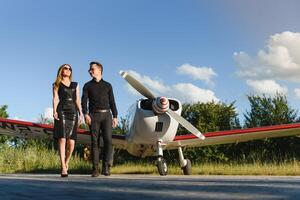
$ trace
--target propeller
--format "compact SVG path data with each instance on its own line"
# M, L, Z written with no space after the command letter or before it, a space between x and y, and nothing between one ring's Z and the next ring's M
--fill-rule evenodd
M128 73L123 71L120 71L121 76L134 88L141 94L149 99L156 99L155 95L148 89L137 80ZM197 137L203 140L205 139L205 136L196 128L189 122L185 119L172 110L170 109L169 108L166 112L180 124Z

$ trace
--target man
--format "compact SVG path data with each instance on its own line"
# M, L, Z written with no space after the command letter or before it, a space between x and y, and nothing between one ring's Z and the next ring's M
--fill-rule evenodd
M90 64L89 73L93 79L85 84L83 88L82 103L82 108L86 123L90 125L91 137L92 159L93 168L92 177L96 177L99 176L99 149L100 133L102 134L104 147L103 149L102 170L102 174L106 176L110 176L110 160L112 157L112 127L116 127L118 123L117 116L117 110L114 99L113 90L111 84L107 82L102 79L103 67L99 62L91 62Z

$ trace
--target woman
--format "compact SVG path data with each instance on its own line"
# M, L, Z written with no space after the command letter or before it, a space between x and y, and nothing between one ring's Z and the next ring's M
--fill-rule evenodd
M78 117L78 111L80 115L80 122L82 121L83 117L81 106L80 97L80 91L79 86L76 82L72 82L72 67L68 64L64 64L59 67L56 80L53 86L53 106L54 128L54 139L58 139L58 143L61 165L61 177L68 177L68 169L69 163L72 153L74 149L75 143L77 137Z

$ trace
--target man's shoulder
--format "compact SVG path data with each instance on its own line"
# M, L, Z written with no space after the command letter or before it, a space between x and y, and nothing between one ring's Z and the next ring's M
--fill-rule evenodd
M84 86L88 86L88 85L92 84L92 80L89 81L84 84Z
M111 84L109 82L102 79L103 83L104 84L111 87Z

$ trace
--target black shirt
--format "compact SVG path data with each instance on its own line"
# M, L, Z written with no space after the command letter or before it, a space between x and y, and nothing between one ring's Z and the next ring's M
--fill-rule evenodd
M113 91L111 84L107 82L102 79L98 82L94 79L92 79L92 80L86 83L83 88L82 103L82 109L84 114L91 113L98 109L111 109L113 117L117 119L117 110L114 98ZM87 104L89 104L88 106L87 108Z

